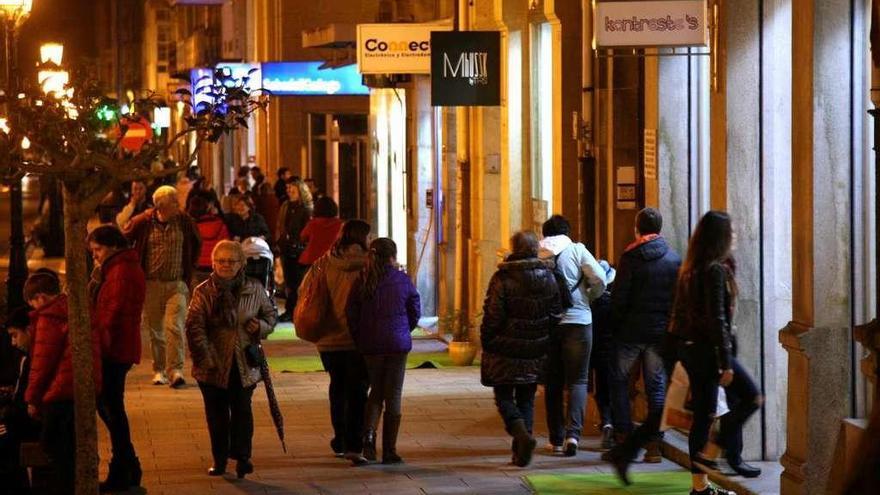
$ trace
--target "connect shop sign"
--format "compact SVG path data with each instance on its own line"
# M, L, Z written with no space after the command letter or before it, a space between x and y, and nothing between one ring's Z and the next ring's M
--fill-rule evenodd
M594 18L594 45L598 48L627 47L664 47L687 46L707 46L709 41L708 13L705 0L657 0L636 2L628 1L612 1L595 3Z
M262 64L262 80L263 88L275 95L296 95L301 96L324 95L369 95L369 88L362 84L362 79L355 65L350 65L334 69L321 69L322 61L308 61L306 62L279 62Z
M449 31L453 28L450 22L444 23L406 23L384 24L358 24L357 29L357 59L358 71L362 74L431 74L431 31Z

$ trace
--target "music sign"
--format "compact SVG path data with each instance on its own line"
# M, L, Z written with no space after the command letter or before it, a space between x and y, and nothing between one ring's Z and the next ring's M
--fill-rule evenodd
M500 106L500 31L457 31L455 32L431 32L431 56L432 106Z

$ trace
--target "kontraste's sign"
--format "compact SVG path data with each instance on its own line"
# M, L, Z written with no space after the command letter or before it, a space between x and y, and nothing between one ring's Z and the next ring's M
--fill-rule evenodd
M500 106L500 84L501 80L500 61L500 31L455 31L453 32L431 32L432 53L431 58L432 106Z
M594 13L594 43L597 48L632 47L709 46L709 30L706 0L654 0L636 2L628 1L612 1L596 3Z

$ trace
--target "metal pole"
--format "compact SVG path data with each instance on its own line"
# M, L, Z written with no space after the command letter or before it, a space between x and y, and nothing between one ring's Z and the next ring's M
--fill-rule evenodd
M49 195L48 202L49 206L48 223L48 233L46 242L44 244L44 257L64 257L64 238L63 215L63 200L59 181L52 177L44 175L39 179L49 181L48 187L49 191Z
M23 287L28 274L24 243L22 176L17 171L9 177L10 209L11 219L9 266L7 277L7 310L10 311L25 304L22 293ZM14 20L6 18L4 24L5 61L4 66L6 77L6 89L8 97L14 97L17 90L12 77L12 72L15 55L15 49Z

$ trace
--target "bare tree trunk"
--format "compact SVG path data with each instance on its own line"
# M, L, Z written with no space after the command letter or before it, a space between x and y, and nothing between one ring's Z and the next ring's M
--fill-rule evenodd
M87 268L87 218L83 218L77 193L64 184L64 218L66 273L69 308L69 327L72 351L74 387L76 446L76 495L93 495L98 493L98 469L96 411L96 389L93 377L93 347L91 325L89 314L88 282L90 278Z

